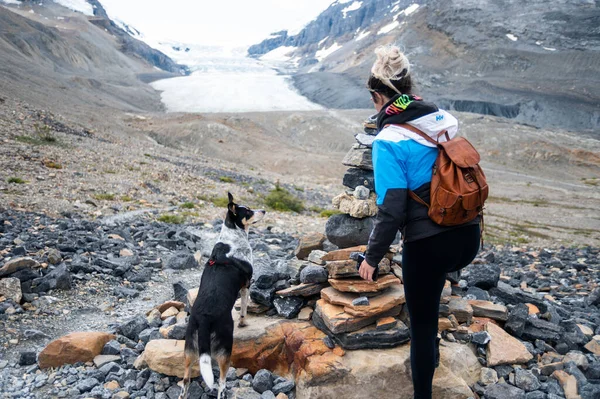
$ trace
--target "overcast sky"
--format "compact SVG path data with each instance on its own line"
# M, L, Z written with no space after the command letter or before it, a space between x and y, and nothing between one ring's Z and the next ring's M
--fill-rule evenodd
M300 28L313 19L329 6L335 0L164 0L100 0L111 18L117 18L139 30L147 36L156 40L171 40L189 43L235 46L251 45L261 41L274 31Z

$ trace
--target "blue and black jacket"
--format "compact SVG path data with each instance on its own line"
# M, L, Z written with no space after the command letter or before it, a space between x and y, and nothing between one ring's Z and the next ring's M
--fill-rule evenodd
M383 107L377 118L378 133L374 141L372 154L378 210L375 225L370 237L366 257L367 264L377 267L400 229L404 242L410 242L435 235L456 227L444 227L436 224L428 217L428 208L407 196L410 189L426 202L430 200L430 186L433 166L438 155L438 149L419 135L398 125L409 124L437 140L439 132L446 130L451 140L458 132L458 121L450 113L439 109L433 104L425 102L417 96L405 95L397 95ZM446 139L443 135L440 139L442 143ZM478 224L478 219L470 223Z

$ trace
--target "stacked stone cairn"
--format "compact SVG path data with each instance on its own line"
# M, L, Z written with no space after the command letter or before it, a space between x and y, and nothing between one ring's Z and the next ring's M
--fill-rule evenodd
M355 134L356 142L341 162L349 168L343 178L343 185L348 189L333 199L333 206L342 213L332 216L328 221L326 227L326 234L329 241L341 248L345 248L366 244L373 227L374 217L377 213L376 195L374 191L374 178L372 162L372 144L376 134L376 127L373 119L368 119L365 123L364 133Z

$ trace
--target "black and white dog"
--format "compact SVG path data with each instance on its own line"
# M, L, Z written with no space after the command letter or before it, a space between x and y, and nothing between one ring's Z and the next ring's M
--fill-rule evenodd
M253 259L248 237L248 229L250 225L261 220L265 214L264 210L253 211L247 207L234 203L233 196L228 192L229 203L226 217L223 224L218 242L214 247L210 258L205 265L197 297L191 310L185 341L185 359L184 386L180 399L187 398L193 365L199 357L200 372L207 386L212 389L214 382L211 360L213 356L218 362L220 371L218 399L225 398L226 375L229 368L233 342L234 323L232 316L232 311L239 292L241 296L241 308L239 326L244 327L249 297L249 287L253 271L252 267Z

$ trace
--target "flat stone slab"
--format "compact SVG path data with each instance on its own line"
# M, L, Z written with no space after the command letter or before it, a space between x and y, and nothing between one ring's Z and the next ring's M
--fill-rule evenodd
M325 264L327 268L329 273L329 278L336 279L340 279L354 277L359 277L358 271L356 267L357 263L353 260L341 260L337 261L330 261ZM391 270L390 263L390 259L384 258L379 265L379 272L380 276L382 275L389 274Z
M342 306L345 312L353 316L360 317L366 317L379 315L393 308L406 302L405 298L404 287L400 284L396 284L391 287L377 296L369 299L369 305L361 306L354 305L353 301L361 295L357 294L340 292L331 287L325 289L321 291L321 298L332 304Z
M373 170L372 159L372 150L369 148L357 148L360 147L357 143L346 155L341 163L346 166L352 166L367 170Z
M402 305L399 305L388 310L378 315L366 317L357 317L345 312L343 306L334 305L329 303L323 299L317 301L317 305L313 314L313 320L317 314L323 321L328 330L335 334L351 332L359 330L362 328L373 324L380 318L391 316L396 316L402 311Z
M340 280L341 279L328 279L331 286L338 290L343 292L364 293L368 293L379 292L395 284L401 284L400 280L396 277L392 275L381 276L376 282L370 282L360 278Z
M492 302L480 300L472 300L468 302L471 306L473 310L473 316L480 317L484 317L500 321L506 321L508 317L508 311L506 307L502 305L496 304Z
M328 283L311 283L309 284L301 284L282 290L276 292L276 295L284 297L291 296L299 296L308 297L320 293L322 289L328 287Z
M328 329L323 319L317 313L313 317L313 322L315 326L329 335L334 337L334 339L344 350L373 349L380 349L393 348L403 344L410 340L410 332L404 323L400 322L395 326L386 330L377 329L374 325L366 327L354 332L334 334Z
M361 245L343 249L332 251L323 256L321 259L325 261L333 261L350 260L350 254L354 252L365 252L368 246L364 245Z

